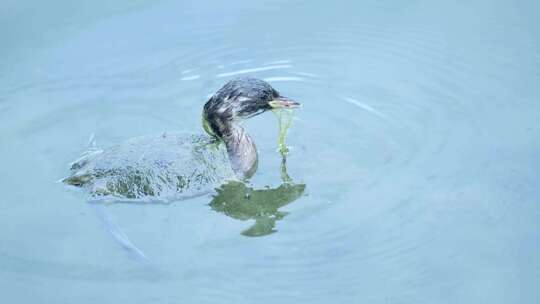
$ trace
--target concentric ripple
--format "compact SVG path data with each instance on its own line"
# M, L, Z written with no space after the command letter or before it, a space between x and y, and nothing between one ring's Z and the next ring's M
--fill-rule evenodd
M234 3L214 1L163 3L72 24L48 28L49 42L24 41L0 62L0 156L2 200L0 246L0 282L5 297L22 302L44 302L193 303L532 303L539 297L536 287L540 273L538 238L538 174L540 98L540 46L536 10L501 1L490 4L374 1L333 4L322 1L280 1ZM240 234L255 223L254 219L243 220L211 210L209 195L164 206L117 204L103 207L130 241L149 259L147 263L131 260L76 191L71 193L55 182L67 173L66 165L86 149L88 136L94 134L98 147L108 147L131 137L170 131L202 132L200 124L202 104L226 81L245 75L267 80L281 93L302 103L286 141L292 148L285 165L293 182L307 185L302 197L281 207L272 233L262 237L247 237ZM248 185L256 189L276 189L282 182L276 137L278 130L272 114L263 114L244 123L259 150L259 169ZM27 44L33 52L22 51Z

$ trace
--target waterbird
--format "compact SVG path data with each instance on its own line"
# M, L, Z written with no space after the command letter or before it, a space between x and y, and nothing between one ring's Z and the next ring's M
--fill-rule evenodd
M124 199L160 199L192 197L211 192L214 188L231 180L241 180L251 177L257 169L258 158L256 146L242 125L242 121L273 109L288 109L297 108L300 103L282 95L268 83L257 78L241 77L229 81L208 99L203 108L202 123L205 134L165 133L157 135L136 137L128 140L121 144L105 149L96 149L86 152L82 157L71 163L69 176L61 180L66 184L82 188L89 192L94 197L112 197Z

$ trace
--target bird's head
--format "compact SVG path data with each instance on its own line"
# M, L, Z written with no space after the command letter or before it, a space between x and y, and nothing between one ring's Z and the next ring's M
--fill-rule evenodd
M206 131L212 135L221 137L224 130L232 124L257 115L271 109L290 108L295 108L299 106L299 103L283 96L269 84L265 81L254 78L244 77L232 80L228 82L213 95L207 102L204 107L203 118L203 125Z

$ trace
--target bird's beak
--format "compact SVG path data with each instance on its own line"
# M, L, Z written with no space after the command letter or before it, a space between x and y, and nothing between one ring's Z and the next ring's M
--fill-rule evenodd
M280 96L270 101L269 104L272 109L289 108L298 108L301 104L293 100L286 97Z

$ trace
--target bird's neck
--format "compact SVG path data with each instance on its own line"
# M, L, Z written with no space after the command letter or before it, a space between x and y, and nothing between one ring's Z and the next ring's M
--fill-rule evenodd
M221 117L218 115L205 115L203 117L203 126L208 133L221 139L225 143L229 159L233 170L238 177L243 178L248 178L253 175L257 168L258 159L256 147L251 138L240 124L229 117Z
M222 140L224 141L232 167L237 176L244 178L248 178L252 176L257 169L258 157L256 147L251 138L241 125L233 123L228 126L226 131L222 133Z

